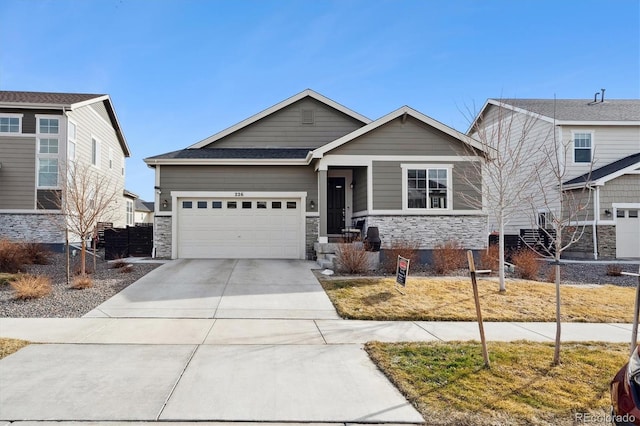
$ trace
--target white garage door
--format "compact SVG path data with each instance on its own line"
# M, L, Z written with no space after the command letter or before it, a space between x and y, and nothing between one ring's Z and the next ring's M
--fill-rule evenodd
M238 199L210 198L178 198L177 258L263 258L302 259L304 233L302 227L301 199L245 198Z
M616 216L616 258L640 258L640 224L639 209L618 209Z

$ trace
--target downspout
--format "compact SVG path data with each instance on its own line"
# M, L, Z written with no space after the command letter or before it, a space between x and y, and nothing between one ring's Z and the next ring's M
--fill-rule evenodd
M595 189L594 204L593 202L594 210L594 218L592 222L593 246L593 252L594 260L598 260L598 247L597 228L597 224L599 220L600 204L600 199L599 194L600 196L599 186L596 186Z

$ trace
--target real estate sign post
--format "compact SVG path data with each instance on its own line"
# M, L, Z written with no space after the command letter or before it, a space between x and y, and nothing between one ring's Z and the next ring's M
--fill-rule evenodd
M397 266L396 282L403 287L405 287L409 268L410 260L402 257L398 255Z

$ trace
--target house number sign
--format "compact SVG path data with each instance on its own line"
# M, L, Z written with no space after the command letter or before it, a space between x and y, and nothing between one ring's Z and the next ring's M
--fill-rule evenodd
M243 197L244 195L244 193L242 192L235 192L235 196L238 197Z

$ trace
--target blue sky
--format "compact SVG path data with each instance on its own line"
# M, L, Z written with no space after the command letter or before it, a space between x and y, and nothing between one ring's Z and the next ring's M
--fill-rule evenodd
M640 1L632 0L409 1L348 0L328 1L245 0L223 1L200 0L1 0L0 5L0 90L110 93L133 155L127 162L127 188L148 200L153 200L153 173L141 160L146 157L184 148L308 88L312 89L374 120L406 104L460 131L467 131L470 113L480 108L489 97L545 98L590 98L603 87L607 98L640 98Z

